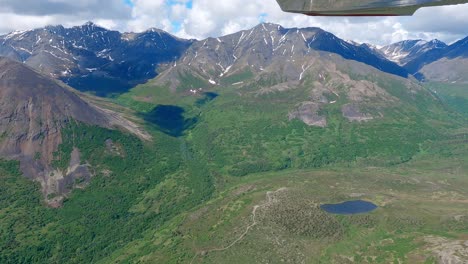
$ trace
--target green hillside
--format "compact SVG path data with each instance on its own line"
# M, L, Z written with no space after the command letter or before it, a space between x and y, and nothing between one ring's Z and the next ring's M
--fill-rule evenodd
M427 83L426 86L431 90L435 92L439 98L445 102L449 108L462 114L468 117L468 85L464 84L434 83Z
M297 118L291 118L291 113L316 93L318 88L312 79L306 80L302 85L281 91L270 88L282 83L274 76L263 76L260 82L248 75L235 81L243 81L246 85L212 85L194 94L188 91L188 88L171 92L169 87L158 85L152 82L137 87L119 98L119 102L142 112L142 116L151 122L162 131L168 130L157 123L157 113L162 109L179 108L180 118L171 117L180 129L186 129L183 137L197 155L205 158L210 166L224 174L235 176L243 176L251 173L292 168L314 168L338 162L362 163L368 165L389 165L407 162L420 150L420 145L427 142L446 138L447 131L463 125L463 119L458 115L446 110L444 105L426 89L420 87L412 91L404 80L385 76L354 76L356 82L371 80L385 89L386 95L379 97L360 98L357 103L346 98L351 88L344 84L338 84L338 94L321 92L321 97L328 97L329 103L321 103L315 115L326 119L327 127L309 126ZM372 115L372 121L351 122L343 115L343 106L356 103L358 109L366 115ZM191 85L190 78L186 78L189 82L180 84L181 87L198 87L199 83ZM334 85L332 79L323 85Z

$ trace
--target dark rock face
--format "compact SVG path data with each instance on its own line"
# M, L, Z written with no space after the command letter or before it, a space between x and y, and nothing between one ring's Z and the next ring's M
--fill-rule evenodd
M376 52L365 45L354 45L338 38L332 34L321 30L318 35L309 42L309 46L315 49L335 53L340 55L346 59L358 61L374 67L382 71L406 78L409 74L406 70L395 63L386 59Z
M138 34L129 33L123 34L105 29L92 23L88 23L84 25L67 29L62 26L50 26L45 28L22 32L15 32L0 37L0 55L22 62L49 76L63 81L76 89L84 91L92 91L99 95L107 95L115 93L121 93L140 83L144 82L156 76L156 66L161 63L177 59L190 45L192 41L179 39L163 31L154 29Z
M51 166L53 155L61 141L61 129L69 122L74 120L90 124L110 127L110 119L98 110L71 91L20 63L0 57L0 136L0 156L19 160L21 169L25 176L41 183L43 192L46 197L52 194L58 194L48 202L52 205L57 205L62 195L70 191L67 187L77 179L87 182L91 175L86 166L81 165L79 151L77 149L73 151L69 167L66 172L57 170Z

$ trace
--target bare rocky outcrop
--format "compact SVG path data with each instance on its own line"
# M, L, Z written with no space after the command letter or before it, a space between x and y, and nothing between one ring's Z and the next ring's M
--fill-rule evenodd
M350 104L344 104L341 109L343 116L350 121L354 121L361 122L368 121L374 119L371 115L363 113L360 110L356 105Z
M327 121L325 117L324 116L320 116L318 112L319 112L320 108L319 104L312 102L304 102L299 105L297 109L289 113L289 119L291 120L296 118L301 120L302 121L306 124L310 126L326 127L327 125Z
M436 255L438 263L443 264L459 264L468 263L468 241L460 240L452 240L440 237L429 236L425 238L425 242L429 244L428 249L431 252Z

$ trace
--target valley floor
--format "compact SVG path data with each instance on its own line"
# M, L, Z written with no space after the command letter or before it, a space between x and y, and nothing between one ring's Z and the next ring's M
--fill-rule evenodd
M336 166L313 170L287 170L279 172L263 173L227 180L225 189L194 210L177 216L160 228L146 231L143 238L135 240L105 259L102 263L122 263L129 262L152 263L466 263L468 259L468 161L468 149L466 144L451 145L446 141L426 152L420 153L411 161L402 165L387 167L367 167L356 165ZM319 208L319 204L357 199L368 200L380 207L371 213L348 216L327 214Z

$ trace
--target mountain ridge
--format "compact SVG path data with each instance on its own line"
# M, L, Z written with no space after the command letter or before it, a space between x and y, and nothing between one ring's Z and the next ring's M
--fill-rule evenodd
M383 47L379 49L384 55L391 60L396 62L400 65L404 66L404 65L425 53L432 50L437 49L445 49L448 45L436 39L428 41L418 39L416 40L407 40L391 44Z
M0 37L0 54L25 63L30 66L51 77L61 80L79 90L86 91L93 91L102 95L126 91L137 84L155 76L155 64L166 61L171 61L180 54L191 41L181 39L161 30L136 33L130 37L117 31L108 30L93 23L87 23L81 26L66 28L62 26L49 26L33 30L11 33ZM114 86L109 92L106 88Z
M381 49L382 54L391 60L395 60L409 72L421 80L428 81L462 83L467 83L468 65L468 37L448 45L438 40L427 41L417 40L411 40L394 43Z

